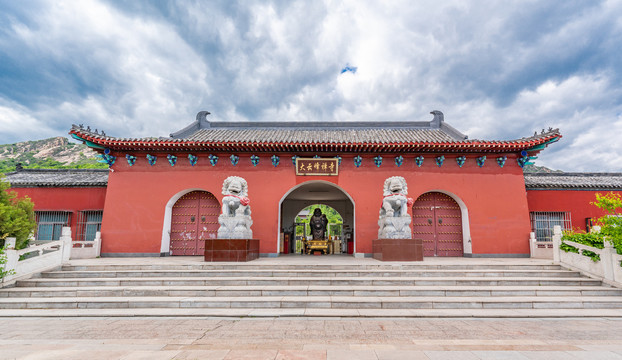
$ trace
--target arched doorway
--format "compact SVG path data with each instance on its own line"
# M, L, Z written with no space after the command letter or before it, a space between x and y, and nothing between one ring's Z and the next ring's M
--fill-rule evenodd
M219 225L218 220L220 209L220 203L211 193L204 191L192 191L180 197L172 207L170 238L170 255L203 255L205 245L202 240L216 236Z
M462 212L458 203L451 197L445 194L438 192L428 192L418 197L413 206L413 230L414 238L421 238L423 241L423 251L425 257L437 256L452 257L461 257L464 253L462 223Z
M312 180L298 185L290 189L282 198L280 202L279 222L280 224L279 245L278 249L281 254L286 253L294 253L296 249L295 244L296 237L295 230L296 217L302 209L315 204L323 204L335 210L342 218L343 223L342 228L342 238L345 243L346 253L354 254L356 250L355 241L355 208L354 203L350 196L342 189L338 186L328 181L316 180Z

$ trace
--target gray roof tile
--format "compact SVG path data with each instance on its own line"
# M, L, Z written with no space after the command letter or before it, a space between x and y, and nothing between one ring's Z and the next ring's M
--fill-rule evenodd
M17 188L22 187L103 187L107 186L109 169L23 169L18 171L6 174L6 178L12 186Z
M284 143L395 143L424 142L453 142L457 140L439 129L424 130L420 129L415 130L407 129L370 129L348 130L321 130L267 129L201 129L186 137L186 140L217 142L261 142Z
M596 190L622 190L622 173L525 173L525 180L526 188L531 190L540 189L565 189Z

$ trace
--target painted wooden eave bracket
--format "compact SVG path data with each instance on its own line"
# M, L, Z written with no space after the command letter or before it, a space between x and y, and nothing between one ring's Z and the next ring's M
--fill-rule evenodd
M89 147L97 149L104 150L105 148L105 147L98 144L93 143L93 142L80 137L74 133L71 133L72 138L83 142L83 143Z
M556 142L560 140L561 136L562 135L559 135L543 143L532 147L526 150L526 151L530 152L533 151L540 151L545 149L548 145Z

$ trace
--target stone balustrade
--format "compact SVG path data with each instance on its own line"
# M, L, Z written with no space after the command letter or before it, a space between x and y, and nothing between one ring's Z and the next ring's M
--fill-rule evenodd
M531 258L546 259L553 259L553 241L538 241L534 232L531 232L529 241L530 245L530 250Z
M58 267L72 259L95 258L100 255L101 247L101 236L100 232L96 232L96 237L94 241L72 241L71 231L71 227L63 227L59 240L36 244L20 250L15 250L16 238L9 238L5 239L7 262L4 269L13 269L15 274L7 275L2 281L2 286L12 285L17 279L27 278L35 274Z
M615 248L607 241L604 242L604 248L600 249L571 241L565 240L564 243L579 249L579 253L567 252L560 249L562 234L561 226L555 226L553 237L553 261L565 267L582 272L590 276L598 278L611 285L618 286L622 286L622 269L621 265L622 259L622 255L617 254ZM600 261L594 261L589 257L580 253L585 250L596 254L600 257ZM595 227L594 231L600 231L600 228Z

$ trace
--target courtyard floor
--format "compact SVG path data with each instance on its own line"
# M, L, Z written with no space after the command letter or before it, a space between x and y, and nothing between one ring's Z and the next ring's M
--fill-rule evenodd
M0 318L0 359L146 359L150 360L165 359L373 359L565 359L622 359L622 319L595 318L585 319L336 319L275 318L269 319L178 318Z
M342 360L357 359L460 359L565 359L622 359L622 318L450 318L245 318L175 317L86 317L0 317L0 359L149 359L328 359ZM258 265L295 264L380 264L375 259L346 256L304 256L294 255L276 258L261 258L247 264ZM203 264L202 257L166 257L162 258L104 258L93 260L71 260L71 264L76 265L96 262L100 264ZM445 265L462 263L485 264L551 263L551 260L509 259L426 258L422 265Z

